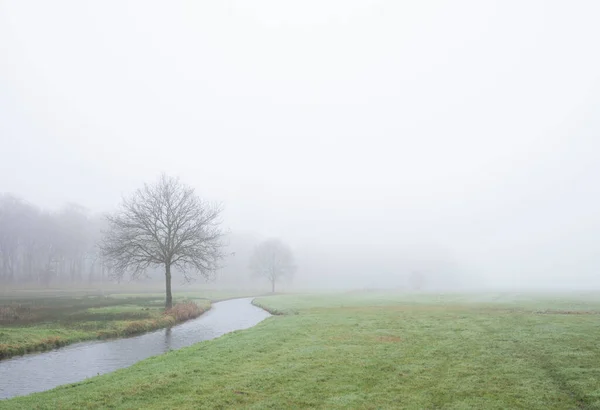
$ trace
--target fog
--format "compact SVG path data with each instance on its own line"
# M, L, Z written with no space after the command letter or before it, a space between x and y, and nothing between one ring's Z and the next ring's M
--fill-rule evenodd
M600 287L600 183L600 55L598 51L600 3L593 1L447 1L415 2L326 0L291 3L272 1L172 2L0 1L0 189L47 210L57 210L67 203L78 203L96 214L114 210L122 197L163 172L179 177L205 198L224 202L223 223L238 240L222 279L246 275L246 256L256 240L278 236L293 248L299 268L288 288L404 288L412 271L424 272L427 289L590 289Z

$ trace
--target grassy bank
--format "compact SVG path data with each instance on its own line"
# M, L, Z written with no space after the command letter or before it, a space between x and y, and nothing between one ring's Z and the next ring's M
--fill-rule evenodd
M75 297L71 296L51 297L45 294L35 294L25 298L12 296L8 299L0 299L0 359L29 352L46 350L85 340L121 337L133 335L160 328L167 327L198 316L210 307L210 301L205 299L194 299L179 296L175 298L178 304L170 312L164 312L164 300L156 295L81 296Z
M145 360L129 368L47 392L0 402L2 408L307 408L341 409L352 408L470 408L503 409L509 408L554 409L600 408L600 306L597 295L575 296L479 295L415 296L370 293L364 294L304 296L277 296L259 299L255 302L283 315L270 318L253 328Z

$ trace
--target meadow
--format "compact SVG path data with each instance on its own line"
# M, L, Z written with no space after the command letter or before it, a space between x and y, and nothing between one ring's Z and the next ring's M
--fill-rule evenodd
M539 294L415 295L380 292L307 295L282 295L258 298L253 302L276 314L255 327L145 360L131 367L46 392L0 402L0 408L198 408L217 409L234 408L271 409L294 408L343 409L432 408L457 409L477 408L494 409L518 408L535 409L600 409L600 299L597 294L543 295Z

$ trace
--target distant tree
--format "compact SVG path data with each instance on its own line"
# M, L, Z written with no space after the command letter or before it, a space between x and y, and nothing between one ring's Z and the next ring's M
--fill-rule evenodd
M208 203L196 195L193 188L184 185L177 179L163 174L156 183L151 185L145 184L143 188L137 190L131 197L123 199L120 211L107 217L109 226L100 246L103 255L114 276L121 278L127 273L134 279L139 278L148 268L161 266L165 268L166 290L166 309L172 307L171 280L173 267L182 273L186 281L190 281L194 273L209 279L216 270L223 255L222 231L220 225L221 204Z
M292 251L288 246L278 239L271 239L263 242L256 247L250 261L250 268L255 275L267 278L271 284L272 292L275 292L275 286L276 282L285 277L291 277L295 272L296 268Z

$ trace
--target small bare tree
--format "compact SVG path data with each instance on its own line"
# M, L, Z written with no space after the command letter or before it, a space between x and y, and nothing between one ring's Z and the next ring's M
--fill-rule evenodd
M291 277L295 272L296 268L292 251L288 246L278 239L271 239L263 242L256 247L250 261L250 268L255 275L265 277L271 282L272 292L275 292L275 285L277 281L285 277Z
M172 308L171 277L173 267L183 274L185 281L190 281L195 273L208 279L214 274L223 256L222 232L220 222L221 205L207 202L198 197L192 188L184 185L177 179L163 174L155 184L151 185L146 184L129 198L124 198L119 211L107 217L109 225L101 245L102 253L115 276L121 278L128 273L133 279L138 278L150 267L164 266L166 283L166 309Z

